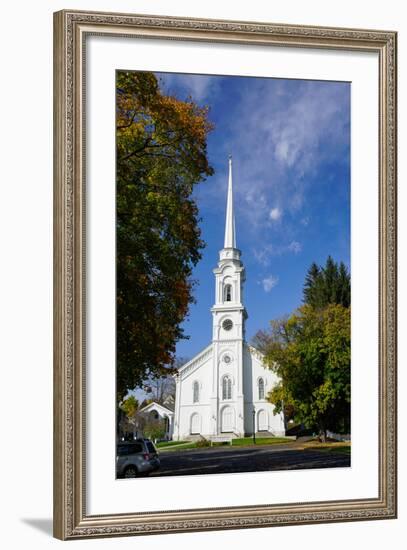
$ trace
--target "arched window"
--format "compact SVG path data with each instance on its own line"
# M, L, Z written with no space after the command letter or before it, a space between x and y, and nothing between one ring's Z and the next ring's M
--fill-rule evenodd
M225 376L222 381L222 399L224 400L231 399L232 397L232 382L229 376Z
M264 398L264 380L263 378L259 378L258 383L258 396L259 400L265 399Z
M199 401L199 385L198 381L195 381L193 384L193 403L198 403Z
M232 301L232 288L231 284L226 284L224 288L224 301L228 302Z

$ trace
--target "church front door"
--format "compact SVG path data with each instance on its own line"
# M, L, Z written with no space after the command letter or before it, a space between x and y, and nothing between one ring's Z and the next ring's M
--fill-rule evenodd
M221 432L225 433L226 432L232 432L234 427L234 412L232 408L233 407L227 406L223 408L221 418Z
M194 413L191 418L191 424L190 431L191 435L200 433L200 417L198 413Z

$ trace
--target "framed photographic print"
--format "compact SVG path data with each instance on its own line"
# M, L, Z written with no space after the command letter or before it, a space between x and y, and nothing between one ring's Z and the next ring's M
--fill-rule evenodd
M61 539L396 518L396 32L314 27L64 10L54 15L54 535Z

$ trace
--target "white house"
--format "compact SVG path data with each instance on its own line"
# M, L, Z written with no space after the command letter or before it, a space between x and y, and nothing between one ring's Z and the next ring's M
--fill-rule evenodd
M147 418L151 418L154 420L159 420L164 422L165 432L164 439L171 440L173 435L174 415L174 409L173 411L174 404L172 399L168 398L166 399L163 404L153 402L140 409L139 415L144 416L147 420Z
M241 259L241 251L236 248L235 221L233 206L232 161L229 157L229 171L224 248L220 250L218 266L213 271L215 275L215 303L211 310L213 317L213 329L212 342L190 361L181 367L176 375L176 390L173 435L173 439L180 440L202 436L206 438L228 434L233 437L242 437L257 432L263 432L275 435L285 435L285 430L283 414L273 415L274 406L266 400L267 394L278 381L276 375L264 365L262 354L245 342L245 322L247 315L243 298L243 284L245 280L245 271Z

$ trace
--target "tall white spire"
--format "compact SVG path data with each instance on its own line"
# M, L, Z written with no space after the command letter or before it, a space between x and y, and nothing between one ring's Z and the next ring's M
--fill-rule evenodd
M235 220L234 214L233 203L233 195L232 172L232 158L230 154L229 159L229 166L228 189L227 197L226 220L225 229L224 248L236 248Z

